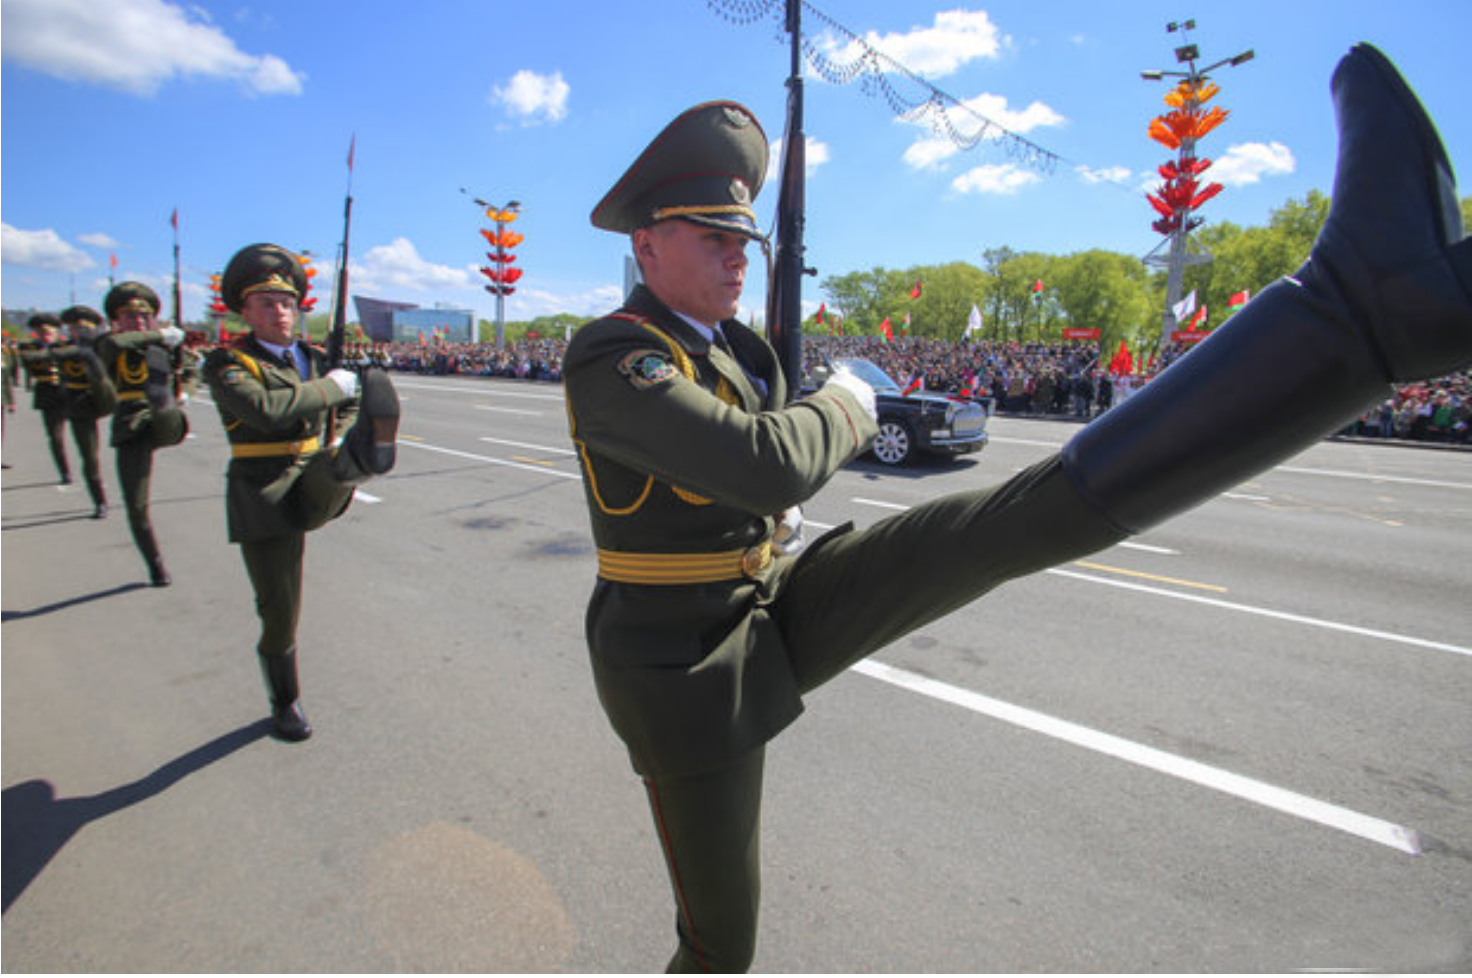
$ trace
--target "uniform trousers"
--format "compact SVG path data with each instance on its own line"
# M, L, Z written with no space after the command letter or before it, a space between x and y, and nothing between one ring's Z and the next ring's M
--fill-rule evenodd
M300 618L306 533L322 526L343 513L351 501L355 484L363 477L341 450L327 450L310 457L280 495L262 493L279 510L286 524L297 529L259 539L240 541L242 557L254 592L261 633L256 652L263 657L284 655L295 651L297 626Z
M777 573L786 575L770 604L756 613L769 613L780 627L800 690L806 694L889 643L1011 580L1111 546L1127 536L1078 495L1056 456L1022 472L995 488L948 495L879 522L867 530L830 533ZM764 747L696 774L644 779L675 896L679 947L669 964L669 971L741 972L749 969L755 948L760 887L758 843Z
M84 476L90 487L99 486L101 481L101 470L99 458L99 438L97 418L92 416L72 416L70 420L70 426L81 457ZM94 500L100 502L106 500Z
M300 618L304 554L306 535L303 531L240 544L242 556L255 596L257 614L261 623L261 633L257 648L258 655L265 657L284 655L294 650L296 630Z
M67 412L64 406L40 408L44 427L46 431L50 450L62 482L70 482L71 476L68 456L65 445L65 433L67 418Z
M129 440L115 446L117 471L131 533L136 546L146 561L155 561L160 555L151 523L150 508L151 478L154 444L146 430Z

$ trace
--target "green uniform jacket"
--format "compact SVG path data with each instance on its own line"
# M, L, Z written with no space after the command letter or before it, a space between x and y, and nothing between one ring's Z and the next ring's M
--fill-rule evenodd
M206 357L203 372L233 451L227 471L227 521L229 538L232 543L252 542L302 530L282 503L309 461L318 451L329 448L323 441L329 409L338 408L334 432L340 437L356 419L357 400L350 401L336 382L326 378L327 362L323 350L303 344L310 362L309 378L303 380L293 363L278 358L249 335L232 346L214 350Z
M579 452L594 541L601 552L619 554L719 554L757 546L771 538L774 515L807 499L872 440L877 427L850 393L829 388L790 405L776 355L762 338L734 320L721 327L743 364L707 342L641 285L619 312L580 328L564 357L564 381L573 439ZM763 606L777 598L790 560L783 558L751 575L712 583L651 585L599 579L587 612L587 633L597 691L613 726L628 747L636 770L647 775L671 775L705 769L765 743L803 710L780 634ZM763 396L742 365L768 387Z
M162 333L157 330L144 331L108 332L97 339L94 349L113 384L118 400L111 427L110 444L115 446L131 442L148 430L152 423L153 413L146 396L148 370L145 355L149 345L165 346Z
M59 367L51 352L56 348L32 341L20 343L18 353L33 392L33 407L39 411L65 411L67 399L61 380Z

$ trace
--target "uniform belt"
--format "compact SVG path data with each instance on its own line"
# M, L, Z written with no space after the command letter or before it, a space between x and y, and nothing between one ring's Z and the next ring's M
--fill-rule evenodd
M320 440L316 436L307 439L295 441L261 442L249 442L232 444L231 453L233 458L254 458L288 456L293 456L315 451L320 448Z
M598 550L599 576L607 580L624 583L654 585L677 585L710 583L754 577L771 564L772 558L770 541L746 549L714 553L644 553Z

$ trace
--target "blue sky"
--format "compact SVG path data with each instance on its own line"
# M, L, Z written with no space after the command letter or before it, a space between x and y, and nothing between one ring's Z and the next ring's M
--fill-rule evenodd
M427 305L446 302L492 318L495 300L481 289L483 215L461 188L495 203L520 200L523 280L506 305L509 320L567 311L591 317L617 304L627 240L590 227L588 212L659 129L682 110L707 99L730 98L752 107L774 143L782 137L788 50L772 16L740 25L717 12L732 0L423 0L410 4L339 0L3 0L0 177L4 306L58 308L75 301L100 306L114 254L117 279L143 279L165 295L173 276L173 209L179 214L186 319L202 315L209 280L239 247L262 240L316 253L325 310L341 237L349 142L355 139L350 275L353 293ZM1231 118L1200 144L1226 190L1202 209L1207 220L1259 225L1284 200L1330 186L1336 142L1327 81L1338 58L1359 39L1378 44L1401 68L1436 118L1452 159L1472 181L1472 115L1466 110L1465 45L1472 28L1472 5L1452 0L1216 0L1104 3L1093 0L1004 0L971 4L813 0L803 17L813 44L841 59L843 38L827 29L820 12L945 93L1058 158L1043 170L1020 164L997 143L955 153L858 84L832 85L805 68L809 187L807 311L819 303L822 276L980 258L984 249L1002 246L1060 254L1097 247L1143 256L1159 242L1143 192L1169 152L1145 136L1168 85L1140 79L1142 69L1176 69L1166 22L1194 17L1203 66L1253 48L1256 60L1212 73ZM744 307L760 310L766 282L756 250ZM770 223L777 191L775 166L756 209ZM889 75L899 93L924 98L916 83ZM980 125L975 115L952 110L961 129Z

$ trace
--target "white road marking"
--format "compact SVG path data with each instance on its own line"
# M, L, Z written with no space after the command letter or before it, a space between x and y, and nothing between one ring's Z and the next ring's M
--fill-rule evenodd
M575 450L541 445L483 436L479 439L484 442L558 454L575 455Z
M1051 567L1043 572L1095 583L1143 592L1178 600L1191 601L1233 611L1265 617L1407 645L1447 652L1472 657L1472 648L1322 619L1304 615L1159 588L1127 581L1118 580Z
M966 690L869 659L853 665L852 670L866 676L1037 733L1130 763L1237 797L1286 814L1333 828L1408 854L1420 854L1421 846L1417 831L1224 770Z
M1275 471L1375 482L1389 482L1423 486L1462 489L1472 489L1472 483L1463 483L1417 478L1393 476L1370 473L1361 473L1287 466L1279 466Z
M577 480L581 479L581 473L568 473L546 468L437 446L421 442L409 441L399 441L400 446L416 448L481 462L529 471L542 475Z
M474 405L475 409L485 411L530 416L541 416L544 412L533 410L510 408L488 405L478 404Z

